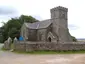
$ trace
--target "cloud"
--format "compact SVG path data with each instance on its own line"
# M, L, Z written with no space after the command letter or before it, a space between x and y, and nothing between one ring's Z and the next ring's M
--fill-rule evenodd
M35 14L37 15L32 15L33 17L39 20L43 20L43 18L39 15Z
M69 24L68 27L70 30L75 30L79 29L79 27L73 24Z
M1 22L3 21L6 22L10 19L16 17L20 16L19 15L19 13L17 9L13 7L9 6L4 6L0 5L0 26L2 26Z
M14 7L8 6L0 6L0 16L8 16L6 15L13 16L14 14L14 16L18 14L18 12Z

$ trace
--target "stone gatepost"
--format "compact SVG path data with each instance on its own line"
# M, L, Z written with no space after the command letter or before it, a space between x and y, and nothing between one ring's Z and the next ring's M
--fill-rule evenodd
M16 43L18 43L18 39L15 37L13 41L13 50L17 49L16 48Z
M4 43L4 48L8 50L12 49L11 48L12 39L9 37Z
M7 43L8 45L7 39L4 43L4 49L7 49Z

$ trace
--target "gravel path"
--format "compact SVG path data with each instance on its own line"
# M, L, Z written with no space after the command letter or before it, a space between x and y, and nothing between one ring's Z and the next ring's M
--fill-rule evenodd
M46 55L38 55L24 54L18 54L7 51L0 51L0 64L85 64L85 54L60 54L48 55L50 54Z

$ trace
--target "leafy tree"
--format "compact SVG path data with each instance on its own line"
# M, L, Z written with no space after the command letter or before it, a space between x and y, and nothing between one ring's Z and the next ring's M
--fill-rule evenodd
M31 16L21 15L19 18L21 24L23 24L25 22L31 23L39 21L37 20Z
M4 29L0 28L0 43L4 42L3 41L3 35L2 34L3 30Z
M78 40L73 36L71 36L73 41L76 42Z
M11 30L9 30L8 35L9 36L12 38L17 37L18 38L19 37L19 33L20 31L15 28L11 28Z
M9 36L13 39L15 37L19 38L20 33L20 29L24 22L33 23L33 22L37 22L39 20L37 20L31 16L23 15L22 15L18 18L11 18L10 21L9 19L7 23L1 22L4 24L0 29L1 29L0 34L1 32L2 36L0 36L0 41L1 43L3 41L4 43L5 39L6 41ZM1 40L1 38L2 38L2 39Z
M3 35L0 35L0 43L3 43Z

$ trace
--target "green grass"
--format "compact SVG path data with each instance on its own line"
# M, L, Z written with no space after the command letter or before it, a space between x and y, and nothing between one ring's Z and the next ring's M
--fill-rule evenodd
M27 52L15 51L14 50L15 53L24 54L78 54L83 53L84 55L85 51L85 50L73 51L46 51L42 50L44 51L37 51Z
M14 46L12 42L11 47L13 50L14 48Z
M1 50L4 51L8 51L8 50L2 47Z

